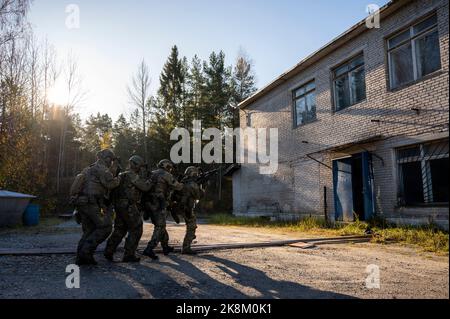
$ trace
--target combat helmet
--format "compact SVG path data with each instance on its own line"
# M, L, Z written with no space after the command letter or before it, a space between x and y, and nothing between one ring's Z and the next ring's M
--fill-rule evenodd
M97 157L100 159L112 158L110 159L113 160L116 158L116 157L113 151L109 149L103 149L97 153Z
M138 155L133 155L133 156L129 158L129 162L133 162L136 166L140 167L144 165L145 163L143 159L143 158Z
M200 169L199 168L194 166L189 166L185 171L184 176L187 177L198 177L200 173Z
M167 159L164 159L160 161L157 166L159 167L157 168L161 168L167 171L169 171L174 168L174 166L173 162Z

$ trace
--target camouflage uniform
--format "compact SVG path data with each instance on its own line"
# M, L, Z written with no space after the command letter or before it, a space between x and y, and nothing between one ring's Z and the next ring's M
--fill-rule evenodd
M114 154L110 151L103 151L98 153L98 161L83 171L86 179L81 192L76 201L76 205L82 225L83 235L79 242L77 252L77 264L96 264L93 255L98 245L107 239L112 230L112 217L113 211L112 206L107 204L106 201L109 191L115 188L119 185L119 180L113 176L109 168L111 162L114 158Z
M123 261L127 262L132 261L136 262L140 260L135 255L136 250L143 232L143 224L141 212L138 207L141 199L142 192L149 191L151 184L138 176L136 171L130 170L119 175L120 184L117 190L114 202L116 214L116 218L114 224L114 230L106 245L105 256L108 260L113 260L113 255L124 237L128 233L125 243L125 249ZM140 157L134 156L130 160L131 163L136 157L136 162L141 162L142 164L136 163L138 168L144 163Z
M183 216L186 226L186 233L183 242L182 249L182 253L189 254L194 254L194 252L191 248L192 241L196 238L195 232L197 227L196 216L194 210L197 203L204 195L204 191L200 185L195 180L199 173L199 170L195 167L190 167L186 169L185 176L183 180L183 187L181 191L175 192L173 198L175 202L172 206L172 208L176 214Z
M153 250L158 244L160 241L164 252L166 254L173 250L168 244L169 240L169 236L166 227L166 211L168 199L171 191L174 190L182 190L183 184L179 183L170 172L168 168L163 168L163 162L170 163L169 167L173 165L170 161L164 160L160 162L158 170L152 171L152 179L154 184L154 188L152 196L152 206L150 209L151 213L150 216L154 225L154 230L151 239L148 244L144 254L156 260ZM148 203L146 203L148 208Z

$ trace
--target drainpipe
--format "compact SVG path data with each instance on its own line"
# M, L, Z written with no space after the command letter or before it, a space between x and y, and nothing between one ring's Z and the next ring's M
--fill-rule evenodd
M323 188L323 196L324 210L324 214L325 222L328 223L328 218L327 207L328 209L327 200L327 188L325 185Z

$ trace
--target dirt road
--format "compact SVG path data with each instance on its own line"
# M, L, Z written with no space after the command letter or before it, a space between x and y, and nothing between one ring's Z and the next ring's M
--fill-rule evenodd
M326 245L313 249L304 249L285 247L215 251L193 257L176 254L162 257L156 262L145 258L138 264L108 263L101 254L95 255L100 264L95 267L86 267L81 269L80 289L66 289L66 266L73 263L74 255L27 256L0 256L0 298L221 298L225 299L236 298L449 298L449 262L447 257L420 252L416 249L394 245L387 246L365 243L359 244ZM75 247L80 235L78 226L71 222L37 231L0 231L0 249L11 248L38 248ZM197 243L202 244L279 240L312 237L305 234L252 228L199 225ZM380 289L370 289L366 288L367 269L368 265L376 265L380 272ZM181 243L185 226L172 224L168 226L172 244ZM145 231L141 244L145 245L151 234L152 225L146 223Z

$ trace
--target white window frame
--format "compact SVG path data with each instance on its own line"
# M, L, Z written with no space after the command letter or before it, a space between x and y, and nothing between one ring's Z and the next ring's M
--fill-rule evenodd
M350 75L361 69L364 69L364 76L365 74L365 59L364 54L365 53L361 52L346 61L333 69L332 74L333 79L332 80L333 87L334 105L334 111L337 112L345 109L361 102L367 99L367 90L365 78L364 77L365 94L365 98L360 101L356 102L351 87ZM345 76L347 78L349 85L350 104L344 107L338 108L338 99L336 87L336 81ZM351 62L359 56L362 56L363 62L361 65L356 67L337 77L335 75L336 70L345 65Z
M294 128L297 128L308 124L316 121L317 119L317 107L316 84L315 80L311 80L299 86L295 89L292 90L293 112ZM305 98L305 104L306 102L306 95L313 93L314 93L314 97L316 110L315 118L313 119L300 124L298 123L297 114L297 107L296 102L302 98ZM305 87L305 91L302 95L296 96L296 92L302 88ZM310 84L314 83L314 88L308 91L307 92L306 87ZM307 107L306 103L305 106Z
M392 48L391 49L388 42L406 31L405 29L388 38L387 41L388 63L389 67L389 73L390 89L392 90L396 89L405 85L411 84L425 76L419 77L416 53L416 41L421 38L429 34L437 31L439 36L438 21L433 25L415 35L414 34L414 27L426 20L434 16L437 18L437 14L434 13L409 26L407 29L409 29L409 38L399 43ZM411 43L411 47L413 70L413 81L407 82L394 86L394 73L392 67L392 57L391 53L399 49L407 43Z
M423 143L410 145L405 147L398 148L396 151L396 157L397 169L400 174L400 164L420 162L421 166L422 182L423 195L424 199L424 204L434 204L433 191L432 186L430 161L435 160L449 158L449 153L445 154L440 154L427 157L425 153L425 146L431 142L425 142ZM419 146L420 154L419 156L408 157L400 159L398 157L398 151L405 149L411 148ZM399 187L403 184L402 178L398 177ZM445 143L445 140L441 141Z

